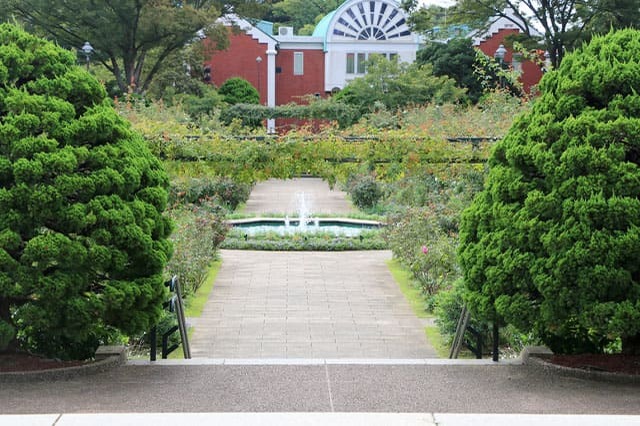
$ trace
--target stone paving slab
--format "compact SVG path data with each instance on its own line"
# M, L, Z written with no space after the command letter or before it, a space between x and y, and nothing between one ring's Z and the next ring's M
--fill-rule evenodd
M344 192L337 189L330 189L328 184L319 178L298 178L287 180L271 179L257 184L253 189L244 209L245 213L261 215L276 214L286 214L292 216L298 213L300 198L303 194L311 214L331 214L336 215L353 213L355 210L345 196Z
M436 352L427 340L422 322L416 317L394 281L385 263L391 256L390 251L335 252L288 252L234 251L224 250L222 254L222 265L209 300L197 322L191 342L192 356L210 358L436 358Z

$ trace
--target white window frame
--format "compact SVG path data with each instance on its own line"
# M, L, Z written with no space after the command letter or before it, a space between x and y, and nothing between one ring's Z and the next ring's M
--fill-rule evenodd
M362 75L366 74L366 62L374 55L379 55L383 56L389 60L399 60L399 54L396 52L347 52L345 58L345 67L347 75ZM351 58L351 62L350 64L349 58Z
M304 52L294 52L293 55L293 75L298 76L304 75Z

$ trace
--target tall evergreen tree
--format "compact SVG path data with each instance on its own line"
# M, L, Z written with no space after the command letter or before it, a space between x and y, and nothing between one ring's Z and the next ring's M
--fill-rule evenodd
M640 181L640 31L622 30L617 33L596 37L585 47L567 55L558 69L545 75L540 85L541 95L529 113L517 119L504 139L497 144L490 160L490 170L485 187L462 217L460 256L466 287L465 299L475 315L489 321L513 324L525 333L534 332L555 352L566 353L603 352L610 344L621 343L623 351L640 354Z
M172 224L162 213L167 203L168 178L159 160L152 155L145 143L113 109L101 84L77 65L74 54L6 23L0 26L0 350L24 349L53 357L83 359L92 356L97 346L115 329L130 334L147 330L159 319L165 294L162 273L172 251L168 238Z

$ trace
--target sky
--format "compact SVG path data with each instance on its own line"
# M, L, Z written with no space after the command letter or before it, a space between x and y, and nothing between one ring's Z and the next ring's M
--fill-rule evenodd
M420 0L419 3L427 6L430 5L437 5L446 7L450 6L454 4L454 0Z

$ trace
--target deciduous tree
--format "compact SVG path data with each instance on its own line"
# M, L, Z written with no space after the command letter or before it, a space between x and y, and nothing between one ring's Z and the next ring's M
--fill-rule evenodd
M0 5L21 17L30 25L43 30L64 47L80 49L87 40L95 48L90 60L104 65L113 75L121 91L132 90L136 93L143 93L171 54L183 48L186 44L198 39L199 31L203 31L223 45L226 40L226 33L213 24L220 14L211 1L135 0L114 1L70 0L0 0Z
M565 53L580 45L580 43L594 32L606 32L610 29L623 28L636 25L640 7L636 0L503 0L497 1L475 0L457 0L455 5L447 10L448 22L468 24L473 28L481 28L491 22L492 18L501 17L508 19L524 34L534 36L541 30L546 48L555 67L560 64ZM412 18L418 28L425 28L425 24L437 21L443 12L437 8L419 9L417 0L405 0L405 8L413 12Z
M342 102L357 107L363 115L381 106L394 111L402 107L410 105L423 105L429 103L455 102L464 96L464 90L457 87L454 80L445 76L434 76L431 65L410 64L387 59L381 56L372 56L367 66L366 74L349 82L347 86L334 97L335 101Z
M342 2L338 0L315 0L311 1L307 0L283 0L274 4L272 10L272 16L274 21L285 25L294 27L294 31L299 32L302 28L309 29L315 26L318 20L330 12L339 7ZM309 31L303 31L310 33Z
M453 79L457 82L458 86L467 89L467 95L472 102L477 102L482 95L484 90L480 80L474 72L474 64L476 60L476 52L469 39L454 39L446 43L431 43L424 48L418 51L417 55L416 62L420 64L430 63L433 68L433 74L437 76L447 76Z

